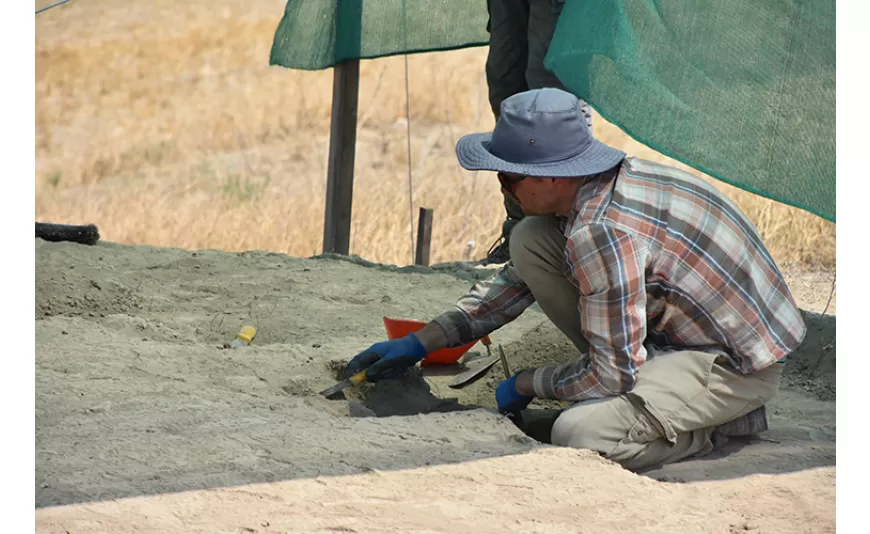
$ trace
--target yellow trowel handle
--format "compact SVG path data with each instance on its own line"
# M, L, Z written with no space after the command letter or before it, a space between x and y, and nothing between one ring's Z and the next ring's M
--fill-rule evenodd
M357 385L366 380L366 369L356 374L319 393L327 398L331 398L335 395L347 387L353 385Z
M349 382L353 385L357 385L362 382L366 380L366 370L364 370L348 378Z

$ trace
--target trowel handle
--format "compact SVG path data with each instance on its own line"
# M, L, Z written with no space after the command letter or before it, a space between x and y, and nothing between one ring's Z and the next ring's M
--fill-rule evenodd
M366 380L366 373L367 369L366 369L348 378L348 381L353 385L357 385L362 382Z

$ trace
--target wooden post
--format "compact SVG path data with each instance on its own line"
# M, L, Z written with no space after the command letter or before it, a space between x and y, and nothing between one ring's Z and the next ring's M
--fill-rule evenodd
M434 210L420 207L419 213L418 228L415 259L415 265L429 266L430 258L430 248Z
M333 99L330 138L323 244L323 252L333 252L346 255L349 253L353 183L358 106L359 68L359 60L349 60L334 66Z

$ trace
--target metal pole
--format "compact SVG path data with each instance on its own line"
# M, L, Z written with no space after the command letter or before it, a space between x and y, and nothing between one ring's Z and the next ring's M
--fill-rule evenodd
M332 252L345 255L349 253L353 183L358 106L359 60L350 60L338 64L334 68L333 100L332 111L323 242L323 253Z

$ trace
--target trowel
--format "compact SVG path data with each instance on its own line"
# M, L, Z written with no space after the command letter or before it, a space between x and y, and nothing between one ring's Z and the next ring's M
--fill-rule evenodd
M337 394L350 385L356 385L366 380L366 370L364 370L348 378L325 390L319 393L327 398L330 398Z
M463 387L486 373L495 363L499 361L499 357L491 357L483 359L482 358L465 365L469 368L458 375L448 384L449 387L457 389Z
M485 374L500 358L493 356L490 346L493 343L488 335L481 340L487 350L488 357L484 359L466 360L464 363L467 369L455 377L448 386L452 388L461 388Z

